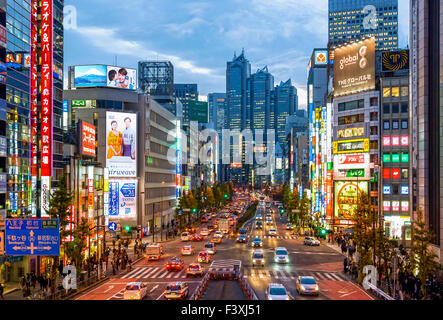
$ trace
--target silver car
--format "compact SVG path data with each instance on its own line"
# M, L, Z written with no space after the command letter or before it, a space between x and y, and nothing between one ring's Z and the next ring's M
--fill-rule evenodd
M296 284L296 288L297 292L301 295L306 294L315 295L319 296L319 287L315 279L311 276L299 276L297 279Z
M305 237L304 241L304 245L316 246L320 246L320 241L316 239L313 237Z
M286 289L282 284L275 283L271 283L267 289L266 292L266 296L267 300L291 300L292 298L291 296Z

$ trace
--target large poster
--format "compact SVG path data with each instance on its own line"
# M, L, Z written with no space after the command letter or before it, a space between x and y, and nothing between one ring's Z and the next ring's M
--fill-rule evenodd
M127 89L136 90L137 88L137 71L134 69L125 68L112 66L107 66L107 86L110 87Z
M334 62L334 96L341 96L364 91L375 89L375 38L372 37L367 39L349 44L335 49L334 54L335 55Z
M87 65L83 66L74 66L74 88L97 87L105 87L118 88L132 90L137 90L137 70L128 68L114 66L100 65Z
M135 219L137 215L137 201L136 197L137 193L137 180L133 179L118 179L113 180L109 180L109 219Z
M359 199L364 191L364 193L368 193L368 182L352 182L338 181L334 183L334 208L335 206L334 213L335 217L344 218L352 218L354 214L354 210L356 209Z
M137 167L137 117L135 113L106 112L106 165L109 170L109 177L136 177Z

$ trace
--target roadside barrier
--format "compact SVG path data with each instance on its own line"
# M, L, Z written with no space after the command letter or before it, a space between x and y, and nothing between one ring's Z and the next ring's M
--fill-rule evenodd
M369 282L368 281L367 286L370 288L371 292L377 296L386 300L395 300L394 298L390 296L380 289L375 286Z
M210 277L210 273L208 272L203 278L199 285L194 292L190 299L191 300L199 300L205 291L207 287Z
M258 300L258 299L254 291L250 286L245 279L241 273L240 275L237 279L239 282L241 286L243 291L249 300Z

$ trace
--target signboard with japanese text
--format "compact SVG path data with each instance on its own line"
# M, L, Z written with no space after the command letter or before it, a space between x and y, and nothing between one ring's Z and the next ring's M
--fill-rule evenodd
M49 206L50 188L50 177L42 176L41 179L41 217L49 217L48 213L47 215L47 210L49 210Z
M365 128L363 127L354 127L356 128L351 128L341 129L337 131L337 137L338 139L343 138L349 138L360 137L365 135Z
M0 256L4 255L5 251L5 231L1 230L0 233Z
M96 128L95 126L84 121L80 120L79 123L79 137L82 137L79 141L79 148L82 155L90 156L95 157L96 155Z
M109 184L109 216L110 220L127 219L135 219L137 216L137 180L133 179L110 179Z
M33 255L48 256L55 256L60 255L60 240L59 219L6 219L5 229L6 249L6 255L12 255L29 256Z
M370 180L370 168L369 170L370 158L369 153L360 153L356 154L338 154L334 155L334 180Z
M347 140L339 141L334 141L333 144L333 153L336 154L350 153L363 152L369 152L369 139L364 139Z
M375 38L373 37L361 41L357 41L352 43L335 49L334 54L334 97L342 96L364 91L375 89Z
M368 182L352 182L338 181L334 183L335 204L334 202L335 210L335 217L346 218L352 218L353 214L358 202L358 198L361 197L362 193L368 193Z

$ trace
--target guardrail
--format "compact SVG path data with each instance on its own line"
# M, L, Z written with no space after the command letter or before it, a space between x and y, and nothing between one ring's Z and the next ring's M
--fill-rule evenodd
M386 300L395 300L394 298L390 296L380 289L375 286L369 282L367 282L367 285L374 294L385 299Z
M248 299L249 300L259 300L255 293L255 292L245 279L241 273L240 275L237 279L239 282L244 292Z
M191 300L199 300L203 294L207 287L210 278L210 274L208 271L205 276L203 278L199 285L195 290L190 299Z

